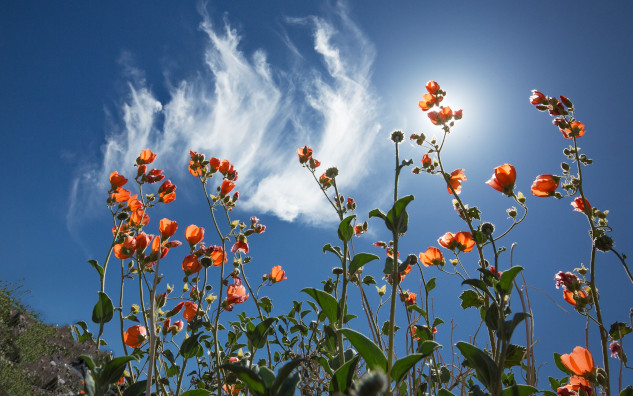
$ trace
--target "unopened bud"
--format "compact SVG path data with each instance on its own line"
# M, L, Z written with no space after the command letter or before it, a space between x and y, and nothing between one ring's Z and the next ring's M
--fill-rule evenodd
M187 292L189 290L189 286L186 282L183 286L183 292Z
M399 143L403 141L404 139L404 135L402 131L398 130L395 131L391 133L391 140L395 143Z
M331 167L326 170L325 175L329 178L334 178L339 175L338 170L336 167L335 167Z
M207 268L209 267L213 264L213 260L209 257L208 256L204 256L200 259L200 263L203 267Z
M614 244L614 242L612 238L607 235L601 235L595 239L595 245L598 250L605 252L609 251L613 248Z
M481 225L481 232L486 235L490 237L493 233L495 228L493 224L488 222L486 222Z
M343 268L339 267L335 267L332 269L332 273L335 275L342 275L343 273Z
M515 207L513 207L506 210L509 216L513 218L515 218L517 215L517 211Z
M130 217L128 212L124 211L118 214L117 214L116 218L121 221L127 221L129 218Z
M140 309L140 307L138 305L134 304L131 307L131 312L134 314L138 313Z

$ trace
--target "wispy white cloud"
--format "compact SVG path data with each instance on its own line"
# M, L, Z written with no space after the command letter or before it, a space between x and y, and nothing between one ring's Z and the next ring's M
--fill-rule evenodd
M241 205L251 210L271 213L287 221L299 220L311 223L321 223L329 219L322 215L327 203L306 170L299 166L295 148L308 144L314 149L316 157L326 166L336 165L342 171L339 180L351 189L366 175L366 161L379 129L376 117L377 104L371 85L371 71L375 53L373 46L349 17L345 8L338 4L328 18L314 17L287 19L287 28L305 32L307 27L311 30L314 45L311 50L297 47L285 31L280 36L294 62L289 71L268 63L265 51L260 49L248 54L239 48L240 36L226 21L223 27L214 26L203 10L200 29L208 38L203 67L198 74L171 86L168 100L162 104L146 85L143 73L133 66L132 57L125 52L121 59L124 69L132 81L120 113L122 119L106 138L102 167L85 171L73 183L71 207L77 210L78 198L94 188L94 180L107 180L108 173L124 164L132 164L142 149L149 147L161 156L161 167L185 170L189 149L232 161L240 173L238 184L243 198ZM316 56L319 63L307 63Z

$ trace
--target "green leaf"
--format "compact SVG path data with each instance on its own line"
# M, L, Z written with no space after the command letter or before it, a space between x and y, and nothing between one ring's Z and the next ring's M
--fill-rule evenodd
M630 385L621 391L619 396L633 396L633 386Z
M341 332L356 349L365 361L368 368L373 370L380 369L384 372L386 372L387 366L387 360L382 351L374 342L364 335L352 329L340 329L339 332Z
M432 331L425 325L416 325L415 327L415 331L416 335L419 341L419 345L419 349L425 341L432 339Z
M528 396L537 392L537 388L527 385L514 385L503 390L501 396Z
M432 328L433 327L435 327L441 324L446 323L441 319L436 317L433 322Z
M477 230L475 230L473 236L474 239L477 244L481 245L485 243L488 239L488 236L481 232Z
M340 260L342 257L342 255L341 248L337 246L333 247L329 243L325 245L324 245L322 250L324 254L327 251L331 252L338 256Z
M354 256L349 266L349 273L352 274L356 272L360 268L364 265L374 260L379 260L379 257L377 255L366 253L359 253Z
M334 374L333 373L332 369L327 361L328 360L323 357L316 357L318 358L314 358L323 368L328 374L328 375L332 376Z
M338 228L338 236L341 241L346 242L350 241L354 234L353 228L350 223L357 215L351 215L342 220Z
M337 392L341 393L346 394L352 383L355 370L359 360L360 355L355 355L352 359L348 361L335 371L330 383L329 390L331 392Z
M95 366L94 360L93 360L91 356L82 354L78 357L83 360L86 364L90 370L94 370Z
M92 318L93 323L102 324L109 322L113 318L114 308L112 302L106 293L102 292L98 292L99 298L96 304L93 309Z
M294 396L297 386L300 381L301 377L300 377L299 373L295 373L286 379L276 393L273 393L277 396Z
M274 372L267 367L266 366L262 366L260 367L259 368L259 375L262 379L267 389L273 384L275 379L275 375Z
M462 308L465 309L472 307L476 307L477 308L483 306L484 302L480 299L478 294L473 290L466 290L461 293L459 298L462 300L461 305Z
M509 342L516 327L520 322L531 316L530 314L521 312L515 314L512 319L504 322L504 334L500 335L504 340Z
M496 364L490 357L488 354L471 344L464 342L459 342L455 344L465 358L469 366L475 369L477 378L488 389L492 388L497 382L498 377Z
M98 263L98 261L94 260L88 260L88 263L96 269L99 274L101 280L104 276L104 269Z
M202 348L198 340L198 337L203 334L201 333L197 333L193 334L188 338L184 340L181 346L179 353L186 359L193 358L198 354L198 350Z
M368 275L364 277L363 278L362 283L367 285L376 284L376 282L374 278L372 276Z
M400 234L404 234L407 230L408 224L408 215L406 211L406 206L414 199L414 195L409 195L399 199L394 205L391 210L387 213L386 220L387 227L393 232ZM393 224L393 228L389 228L389 224Z
M479 279L474 279L470 278L472 279L467 279L462 282L462 285L466 284L482 291L486 294L493 300L495 300L494 296L491 293L483 280Z
M381 329L381 333L388 336L390 328L390 323L388 320L384 322L382 327ZM394 325L394 335L399 329L400 328L396 325Z
M281 390L288 381L292 376L290 375L294 369L298 367L304 359L300 358L295 358L280 368L277 374L277 376L271 388L271 394L277 395L278 394L282 394Z
M438 396L455 396L454 394L449 391L445 389L441 389L438 393Z
M504 366L506 368L510 368L516 366L520 366L522 361L524 360L526 349L525 347L513 344L509 344L505 359Z
M410 369L414 367L416 363L425 358L428 355L420 354L411 354L400 359L395 362L392 368L391 377L395 380L397 384L405 378Z
M575 375L562 363L561 358L561 354L557 353L554 353L554 360L557 367L562 371L568 375Z
M268 334L271 330L275 330L272 324L278 320L276 317L271 317L265 319L256 326L253 331L249 331L245 334L249 340L254 348L259 349L263 348L265 346Z
M515 266L503 272L498 283L498 288L506 294L510 293L512 289L512 282L515 278L524 268L519 266Z
M271 311L273 306L272 301L269 297L264 296L259 299L258 304L266 313L270 314Z
M143 381L136 382L128 387L126 389L123 394L123 396L142 396L146 390L146 386L147 380L141 380Z
M331 323L336 323L337 319L337 311L338 311L336 299L331 295L321 290L313 288L306 288L300 291L312 296L311 297L315 300L327 317Z
M429 356L432 352L441 347L441 345L434 341L430 340L426 340L419 345L416 351L416 352L424 357L425 357Z
M241 365L235 364L225 364L220 366L219 365L219 369L225 369L232 372L236 374L239 379L243 381L250 390L257 395L261 395L262 396L266 394L266 387L263 381L257 373L247 367Z
M378 217L384 220L386 220L386 216L384 212L383 212L379 209L374 209L370 211L368 215L370 219L371 218L374 217Z
M624 323L620 322L615 322L610 326L609 333L610 337L615 340L619 339L632 332L633 332L633 329L629 326Z
M206 396L211 395L211 391L204 389L192 389L194 390L190 390L183 393L182 394L181 396Z
M123 356L115 358L104 365L99 377L98 383L103 385L115 383L120 379L124 372L127 363L133 360L138 360L138 357L135 355L130 355L128 356Z
M494 301L487 310L485 315L484 320L487 326L491 330L497 330L499 327L499 314L498 305Z
M432 278L426 283L425 287L426 289L426 293L428 293L433 290L436 286L436 278Z

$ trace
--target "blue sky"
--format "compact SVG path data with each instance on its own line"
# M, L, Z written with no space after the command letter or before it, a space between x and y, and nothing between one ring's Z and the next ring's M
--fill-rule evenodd
M580 213L572 213L568 200L537 199L528 192L535 175L560 172L561 152L568 144L546 116L527 103L531 88L571 98L588 130L579 143L594 163L585 173L590 203L609 211L617 249L631 251L626 228L632 219L629 159L633 146L628 136L629 97L633 89L630 4L586 2L533 3L483 2L293 2L70 2L23 2L0 5L0 76L3 144L0 148L4 179L4 223L1 280L22 282L32 292L26 301L53 323L65 324L89 318L99 282L87 259L104 260L111 234L105 198L107 176L113 169L130 176L134 158L146 147L159 154L158 164L179 187L177 201L155 212L152 218L175 217L183 227L192 223L209 227L199 188L186 172L189 148L232 161L239 171L240 208L235 217L245 220L256 214L268 228L252 245L252 279L281 264L290 279L268 292L278 299L281 314L291 299L305 298L297 292L328 276L334 260L321 254L321 245L336 241L335 218L308 173L297 164L295 148L308 144L325 166L338 166L343 194L357 199L359 219L376 206L386 210L391 192L392 149L387 137L393 129L439 135L417 106L427 80L436 80L448 93L446 103L465 112L450 138L443 156L447 168L466 168L462 199L481 208L485 217L503 229L509 200L485 184L495 166L509 162L517 166L517 188L528 196L529 218L504 243L518 242L514 262L525 267L527 282L563 304L552 277L559 270L568 271L589 260L588 224ZM463 230L441 178L404 173L400 193L414 195L411 224L402 253L420 253L446 232ZM537 360L547 363L544 373L552 373L551 352L568 353L584 339L584 321L571 310L562 311L540 292L530 289L536 311ZM627 320L632 286L613 255L600 254L598 280L607 322ZM445 319L455 316L459 331L467 331L474 317L456 312L459 280L437 274L440 285L434 300L435 311ZM370 243L389 238L376 222L370 222L370 233L355 241L356 250L379 253ZM419 161L424 152L406 142L401 156ZM173 268L164 270L174 284L181 278L178 259L172 256ZM112 270L108 292L116 293ZM411 291L418 290L417 280L409 279ZM596 340L590 349L598 356Z

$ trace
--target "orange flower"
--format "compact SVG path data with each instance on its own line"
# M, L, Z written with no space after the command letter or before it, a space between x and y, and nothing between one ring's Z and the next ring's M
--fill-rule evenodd
M209 160L209 165L216 171L219 169L221 162L218 158L212 157Z
M117 187L111 197L114 200L119 203L127 202L130 198L130 191L121 187Z
M228 311L232 310L234 304L244 303L249 297L244 286L242 286L242 282L240 278L236 277L234 279L234 284L228 286L227 291L227 298L223 304L224 308Z
M122 175L118 174L118 172L117 171L113 171L110 175L109 179L112 186L121 187L126 184L128 180Z
M573 373L578 376L584 377L584 376L593 372L594 370L594 362L591 353L586 349L582 347L576 346L571 354L563 354L560 358L562 363Z
M128 209L132 212L136 211L143 208L143 206L142 202L138 199L138 195L136 194L132 196L131 196L127 202Z
M159 202L169 203L175 200L176 196L175 191L177 187L176 185L172 184L170 180L166 180L159 188L158 191L160 197Z
M578 305L574 297L574 293L571 291L567 289L563 291L563 297L565 301L574 306ZM579 290L578 292L581 298L586 298L587 296L586 292L582 290Z
M559 387L557 390L557 394L561 396L577 394L578 390L582 387L587 395L591 395L591 385L589 381L582 377L578 376L571 376L569 379L569 384L563 387Z
M448 184L454 189L456 194L460 194L461 190L461 182L467 180L464 173L463 172L464 169L458 169L450 173L450 178L448 178ZM452 190L447 185L447 191L448 190L449 194L453 194Z
M440 113L436 111L432 111L434 112L429 112L427 115L431 122L435 125L441 123Z
M194 176L198 177L202 175L204 172L203 168L200 165L200 164L192 159L189 164L188 167L189 172Z
M425 111L429 110L432 106L437 100L437 99L433 94L427 93L425 94L424 94L422 99L418 104L419 108Z
M300 163L305 163L309 161L312 157L312 149L307 146L305 146L296 150L299 157Z
M183 313L183 317L189 322L190 320L194 318L198 310L198 305L192 302L188 302L180 303L184 305L185 309Z
M137 235L136 240L136 250L141 253L145 250L150 243L153 236L147 234L143 232L142 232Z
M440 116L444 122L448 120L453 117L453 113L452 109L448 106L445 106L440 112Z
M200 271L202 267L199 261L197 256L194 254L192 254L185 257L184 258L182 264L182 268L185 273L187 276Z
M432 161L428 154L424 154L421 161L424 168L426 168L430 166L432 162Z
M439 84L436 82L432 80L427 82L426 87L427 91L431 94L435 94L440 88Z
M224 262L225 264L228 260L227 256L223 251L222 247L218 246L213 246L213 250L210 254L210 256L213 261L213 265L216 266L220 266L223 264L222 259L223 256L224 258Z
M588 211L591 211L591 206L587 199L585 198L583 203L583 198L581 197L576 197L572 203L571 201L571 205L574 209L574 211L577 211L585 213Z
M236 395L240 393L241 389L236 387L236 385L226 384L221 388L229 395Z
M130 220L131 224L136 225L141 225L139 224L147 225L149 222L149 216L145 211L144 209L137 209L131 213Z
M509 196L513 195L513 191L516 179L516 172L514 166L509 164L505 164L495 168L494 173L491 179L486 182L486 183L496 190L501 192Z
M531 104L536 105L544 105L548 104L548 102L546 96L539 91L537 90L532 90L532 95L529 99Z
M411 305L414 305L416 302L417 294L415 293L409 292L409 290L408 290L404 292L400 292L400 297L402 302L403 301L407 306Z
M115 256L119 259L127 259L134 255L136 248L136 239L131 236L126 236L123 243L117 244L113 248Z
M429 267L435 265L444 265L445 261L440 250L435 247L429 247L424 253L420 253L419 256L424 266Z
M220 190L220 194L222 195L226 195L232 191L235 186L235 183L229 180L225 179L222 184Z
M448 249L453 250L457 249L457 250L465 252L470 252L475 247L475 243L470 232L459 232L454 235L448 231L447 233L438 239L438 243L442 246Z
M269 280L270 278L273 283L275 283L279 282L288 278L285 275L285 271L283 271L281 266L276 266L274 267L273 267L270 274L269 275Z
M164 218L160 220L159 225L159 229L162 237L168 237L172 236L176 232L178 225L176 221L173 221L166 218Z
M204 235L205 229L192 224L185 229L185 238L189 243L191 246L195 245L201 241L204 237Z
M150 149L146 149L141 152L141 153L136 162L140 165L152 163L155 159L157 154L153 153Z
M225 174L230 173L234 170L233 165L227 160L225 159L220 162L218 169L221 173Z
M146 328L141 325L136 325L131 327L123 333L124 343L128 346L132 348L136 348L142 344L145 340L147 336Z
M534 195L538 197L544 197L553 196L555 191L558 187L560 179L559 177L550 174L546 174L537 176L531 187L531 190Z
M576 137L581 137L584 135L585 131L585 126L582 122L574 121L570 123L569 128L564 129L560 129L566 139L570 139Z
M230 252L234 253L238 251L243 253L247 255L249 251L249 247L247 242L246 241L242 241L240 240L233 245Z

